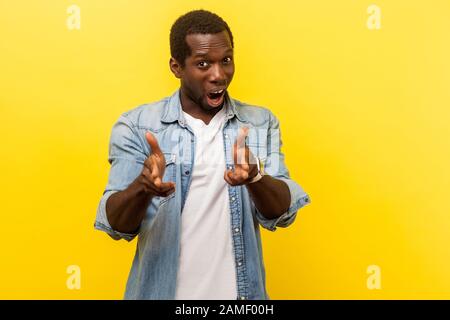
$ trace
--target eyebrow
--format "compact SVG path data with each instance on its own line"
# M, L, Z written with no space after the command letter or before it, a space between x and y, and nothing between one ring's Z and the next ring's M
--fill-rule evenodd
M206 57L208 54L204 52L198 52L193 56L194 58L199 57ZM229 52L233 53L233 49L231 48L228 49L224 52L227 53L231 53Z

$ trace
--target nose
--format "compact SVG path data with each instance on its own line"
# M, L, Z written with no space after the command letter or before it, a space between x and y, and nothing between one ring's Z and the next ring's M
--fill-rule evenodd
M213 64L211 68L210 69L210 81L213 83L221 85L221 84L225 84L227 79L226 80L226 75L224 71L222 66L219 64Z

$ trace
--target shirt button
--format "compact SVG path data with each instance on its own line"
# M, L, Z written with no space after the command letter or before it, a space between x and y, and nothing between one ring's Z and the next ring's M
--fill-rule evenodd
M185 174L188 175L189 175L190 171L185 171Z
M242 300L245 300L245 297L243 296L242 295L240 299Z
M228 135L226 134L223 136L226 138L228 138Z
M232 197L231 200L234 201L235 201L235 197Z
M243 263L239 261L238 264L238 266L241 266L242 264Z
M234 229L237 234L240 230L239 228L238 228L236 228Z

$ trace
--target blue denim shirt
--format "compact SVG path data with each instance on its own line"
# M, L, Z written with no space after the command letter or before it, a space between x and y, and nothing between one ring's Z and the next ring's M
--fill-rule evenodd
M130 241L138 235L136 251L126 286L125 299L174 299L180 250L180 235L181 215L191 180L196 140L192 130L185 122L180 101L180 89L172 95L152 104L145 104L123 114L114 125L111 133L108 160L111 165L108 182L98 206L94 228L104 231L116 240L123 239ZM265 173L286 183L291 193L291 201L289 210L276 219L266 219L256 208L245 186L228 186L231 228L237 279L237 299L269 299L266 290L260 231L259 225L274 232L277 227L287 227L293 222L299 209L310 202L309 197L299 185L291 179L284 162L284 156L280 149L281 143L278 119L269 110L262 107L249 105L231 98L227 93L225 97L226 122L222 131L227 168L233 168L232 147L236 139L239 128L243 126L249 127L247 144L253 154L257 155L263 163ZM166 159L166 167L163 180L176 182L176 191L167 197L153 197L138 231L132 234L118 232L111 227L108 221L105 208L107 200L113 193L126 189L142 171L144 161L150 155L150 147L146 141L145 133L148 129L155 136Z

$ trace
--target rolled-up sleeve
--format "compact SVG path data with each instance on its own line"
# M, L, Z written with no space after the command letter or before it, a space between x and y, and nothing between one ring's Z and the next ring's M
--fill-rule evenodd
M293 223L296 217L298 210L311 202L309 195L307 194L299 184L290 178L289 172L285 164L284 155L281 151L282 143L279 122L277 118L269 110L269 124L267 140L267 157L264 166L265 173L273 177L286 183L289 189L291 198L291 202L288 210L278 217L273 219L266 219L255 206L256 217L261 226L271 231L275 231L277 227L287 227Z
M96 218L94 224L94 228L105 232L115 240L124 239L131 242L138 234L139 230L134 233L122 233L112 228L108 220L106 212L106 202L112 194L125 189L135 180L142 170L143 164L146 158L144 153L142 144L134 127L130 121L126 116L122 115L113 127L110 138L108 162L111 164L107 185L104 191L97 208Z

